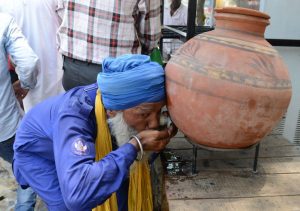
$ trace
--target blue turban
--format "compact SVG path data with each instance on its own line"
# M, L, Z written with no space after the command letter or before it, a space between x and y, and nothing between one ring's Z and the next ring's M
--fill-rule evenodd
M102 72L99 73L97 78L98 88L100 89L102 96L102 101L106 109L115 110L122 110L134 107L142 103L153 102L157 102L165 100L165 73L162 67L158 63L150 61L150 57L145 55L132 54L128 54L115 58L109 57L105 59L102 64Z

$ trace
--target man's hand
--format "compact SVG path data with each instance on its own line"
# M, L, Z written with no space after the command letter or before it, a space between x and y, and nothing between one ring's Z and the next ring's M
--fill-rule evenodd
M158 130L145 130L137 134L137 136L141 142L142 146L145 151L151 151L158 152L164 149L167 144L169 143L171 138L176 135L176 134L178 130L175 125L171 125L170 127L160 131ZM136 140L132 139L128 142L132 144L138 149L139 149L139 147Z
M27 89L23 89L21 86L21 84L19 80L18 80L13 83L13 87L15 94L16 97L22 108L23 108L23 104L22 100L24 99L27 94L29 90Z
M15 94L15 95L18 100L21 99L21 100L24 99L27 94L29 90L27 89L22 88L21 85L21 84L19 80L17 80L17 81L13 83L13 87Z

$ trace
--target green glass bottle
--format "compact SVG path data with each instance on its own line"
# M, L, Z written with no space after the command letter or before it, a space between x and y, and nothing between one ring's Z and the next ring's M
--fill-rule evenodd
M163 66L163 60L161 54L161 53L158 47L157 47L153 49L150 55L151 62L152 61L154 61L158 63Z

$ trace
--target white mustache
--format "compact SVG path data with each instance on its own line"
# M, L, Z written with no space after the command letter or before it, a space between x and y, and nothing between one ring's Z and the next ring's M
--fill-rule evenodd
M125 121L123 117L123 112L118 112L115 116L108 119L108 124L110 128L111 132L111 133L116 139L117 145L120 146L121 146L129 141L130 137L137 134L137 131L128 125Z

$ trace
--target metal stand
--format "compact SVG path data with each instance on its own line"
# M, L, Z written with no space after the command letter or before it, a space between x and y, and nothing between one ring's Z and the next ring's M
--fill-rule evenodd
M240 151L253 149L255 146L255 153L253 165L253 172L256 173L257 173L258 156L259 154L260 143L255 144L250 146L250 147L239 149L225 149L209 147L193 143L189 138L185 137L187 141L188 141L192 144L193 148L193 152L192 169L192 174L196 174L197 172L197 151L199 148L212 151Z
M260 143L258 143L255 148L255 154L253 168L253 172L256 173L257 173L257 169L258 157L259 153Z
M187 25L183 26L164 26L163 22L164 16L163 11L161 15L162 32L162 36L160 40L159 45L161 51L161 55L163 52L163 39L171 39L169 38L179 39L184 42L188 41L190 39L196 35L205 32L210 31L214 29L214 27L210 26L196 26L195 21L196 16L197 0L189 0L188 3L188 10ZM164 1L162 1L162 5L161 10L164 11Z

